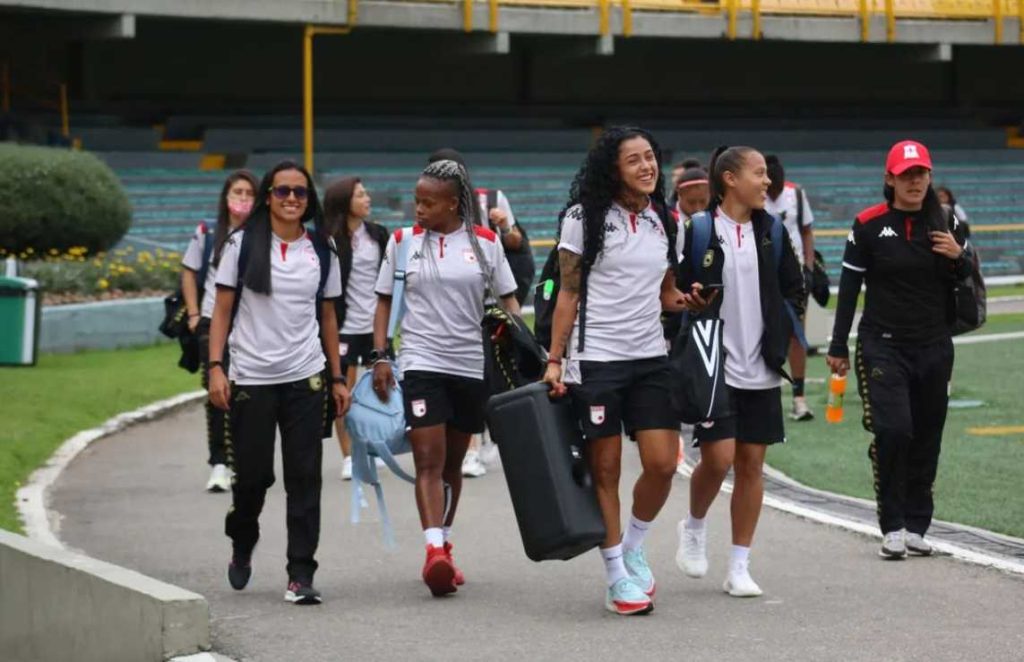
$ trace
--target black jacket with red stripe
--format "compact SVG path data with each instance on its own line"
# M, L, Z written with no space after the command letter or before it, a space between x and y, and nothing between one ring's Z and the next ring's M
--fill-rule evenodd
M848 357L847 342L862 284L866 283L865 305L859 332L900 344L917 344L933 342L949 336L953 312L951 297L954 278L968 276L971 266L966 260L953 260L935 253L929 233L943 228L932 223L920 212L906 212L894 208L884 201L859 213L847 238L833 338L828 354L838 357ZM950 214L949 228L960 245L965 244L964 227Z

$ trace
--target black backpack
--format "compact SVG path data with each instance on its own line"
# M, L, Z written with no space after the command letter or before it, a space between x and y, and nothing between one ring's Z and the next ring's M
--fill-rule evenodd
M526 229L522 224L517 225L522 237L522 242L519 248L515 250L506 250L506 256L516 283L516 291L515 295L518 302L522 304L529 293L535 274L535 259ZM486 196L486 205L488 213L493 209L498 207L498 189L480 189Z
M963 278L954 278L951 296L952 319L950 332L954 336L976 330L985 324L987 317L987 290L981 271L981 262L978 250L968 238L964 245L965 253L963 259L969 262L971 269L970 274ZM950 231L956 234L960 223L951 209L945 206Z

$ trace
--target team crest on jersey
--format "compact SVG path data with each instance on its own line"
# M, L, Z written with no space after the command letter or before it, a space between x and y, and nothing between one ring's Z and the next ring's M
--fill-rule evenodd
M592 424L599 425L603 424L606 419L606 410L605 406L590 406L590 419Z
M471 247L463 250L463 258L466 263L477 263L477 258Z
M416 418L421 418L426 415L427 411L427 405L425 400L421 399L412 401L411 405L411 409L413 414Z

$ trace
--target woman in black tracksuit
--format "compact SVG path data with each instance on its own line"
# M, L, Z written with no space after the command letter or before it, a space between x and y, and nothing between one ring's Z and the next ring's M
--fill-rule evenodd
M925 146L909 140L894 144L886 162L884 202L859 213L846 243L833 337L827 360L833 372L844 376L849 369L847 341L862 284L866 285L864 313L858 330L856 368L858 388L864 407L863 426L874 436L869 451L874 473L879 522L884 539L880 554L885 559L904 559L908 552L928 556L933 550L924 539L934 511L933 490L948 402L948 389L955 357L951 337L951 298L953 278L970 275L971 263L965 257L963 226L944 212L932 184L932 162Z
M700 423L694 427L694 441L702 454L691 480L689 517L680 524L677 563L687 576L701 578L708 570L706 515L731 467L735 474L735 485L731 501L732 553L724 589L733 597L757 597L762 592L749 574L749 555L763 500L763 467L768 445L785 442L781 391L793 320L801 314L804 300L804 282L800 266L784 227L776 238L783 243L779 251L770 231L777 221L764 210L769 179L764 156L749 146L717 149L710 168L711 204L707 212L711 217L713 229L707 249L693 246L693 220L685 225L679 285L684 292L695 287L694 262L701 259L704 274L700 289L710 284L723 284L721 295L711 302L711 310L723 320L724 373L731 411L716 419Z
M339 352L347 383L354 385L358 366L370 367L373 347L373 321L377 303L377 296L374 289L389 237L387 229L369 220L371 209L371 197L358 177L346 177L329 184L324 195L325 227L334 239L338 250L343 296L334 303L339 333ZM343 455L342 480L350 480L352 476L351 443L345 427L344 417L338 417L334 423Z

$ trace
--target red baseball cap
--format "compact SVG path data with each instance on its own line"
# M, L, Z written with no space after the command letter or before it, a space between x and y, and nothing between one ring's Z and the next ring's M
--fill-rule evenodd
M890 149L886 163L886 171L894 175L899 175L913 167L920 166L932 170L932 163L928 149L919 142L907 140L897 143Z

